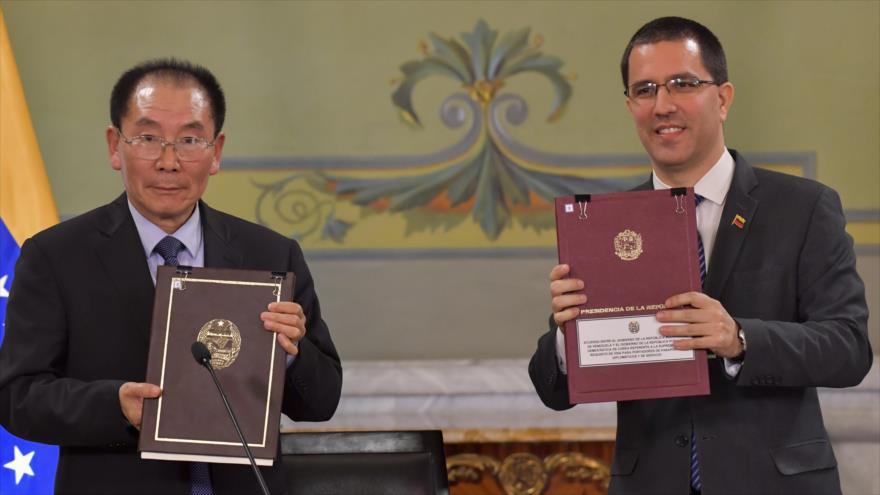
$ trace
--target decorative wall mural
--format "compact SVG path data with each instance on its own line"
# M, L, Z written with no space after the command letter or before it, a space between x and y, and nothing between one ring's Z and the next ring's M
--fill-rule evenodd
M423 80L436 77L454 81L461 89L446 96L439 108L440 121L449 129L461 130L463 137L446 148L427 155L405 156L336 157L226 158L225 170L247 171L256 192L253 217L258 222L299 240L306 249L382 249L550 247L555 243L552 202L556 196L577 193L597 193L625 190L645 180L649 167L645 155L562 155L539 150L514 140L509 128L523 124L529 116L528 98L505 89L509 80L530 72L549 82L544 87L554 95L546 116L548 126L560 121L574 92L573 77L562 72L564 61L544 51L544 36L532 34L528 27L500 33L480 19L471 32L462 33L459 38L429 33L429 42L420 43L421 59L403 62L390 100L403 122L417 132L429 132L413 99L414 90ZM813 156L788 154L768 157L761 161L800 175L811 175Z
M413 88L423 79L434 76L447 77L460 83L465 93L451 94L444 103L441 114L446 125L456 128L470 119L472 127L460 152L453 155L435 170L398 178L353 178L338 174L328 174L327 178L336 194L361 206L380 205L394 212L430 207L439 213L451 211L469 211L487 238L494 241L517 212L530 210L549 211L555 196L578 192L603 190L609 185L603 181L540 169L540 164L530 164L510 148L504 133L502 112L507 121L515 125L523 122L527 114L526 100L515 94L499 94L507 79L530 71L548 79L555 94L547 121L552 123L560 118L572 93L571 84L561 72L564 61L540 51L543 37L535 36L530 43L530 28L523 28L500 35L481 19L472 32L461 34L462 41L430 33L431 49L424 45L423 59L404 63L400 68L403 75L391 98L404 121L416 127L422 126L412 101ZM541 231L547 224L535 221L534 227Z

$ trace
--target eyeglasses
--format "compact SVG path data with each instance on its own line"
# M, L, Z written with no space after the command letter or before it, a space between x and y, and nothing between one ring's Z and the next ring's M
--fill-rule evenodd
M156 160L163 154L166 146L172 146L178 159L185 161L192 161L204 158L208 149L214 146L214 141L209 142L203 138L192 136L183 136L172 141L168 141L158 136L148 134L144 134L128 138L117 127L116 131L124 142L132 147L133 152L136 157L147 160Z
M660 87L665 86L670 96L686 95L695 93L704 85L719 85L719 83L709 80L702 80L696 77L678 77L669 80L662 84L658 84L650 81L639 82L629 86L624 93L629 99L637 103L644 103L653 101L655 99Z

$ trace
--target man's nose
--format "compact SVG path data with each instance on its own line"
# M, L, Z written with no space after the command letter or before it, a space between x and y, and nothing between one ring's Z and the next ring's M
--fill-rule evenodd
M674 98L665 85L661 85L656 92L654 104L654 114L663 115L675 112L677 109Z
M160 170L178 170L180 167L179 162L177 158L176 151L173 144L166 142L157 161L157 168Z

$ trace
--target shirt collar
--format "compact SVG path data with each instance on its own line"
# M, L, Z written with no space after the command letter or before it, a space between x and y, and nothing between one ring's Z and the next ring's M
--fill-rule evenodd
M695 184L694 189L695 193L718 205L723 205L726 197L727 192L732 182L735 167L733 158L725 146L723 153L719 159L707 173ZM652 173L652 177L654 189L668 189L671 187L662 182L656 174Z
M150 257L156 245L165 237L169 235L138 212L129 199L128 206L143 246L146 257ZM173 233L171 235L183 243L186 250L193 259L201 249L202 239L202 232L200 220L200 212L197 205L192 214L186 222Z

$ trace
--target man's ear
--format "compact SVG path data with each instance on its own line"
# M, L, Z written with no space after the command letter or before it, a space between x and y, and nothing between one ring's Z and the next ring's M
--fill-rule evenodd
M734 99L734 87L732 83L728 81L719 86L719 111L722 122L726 121L727 116Z
M219 172L223 146L225 142L225 135L222 131L216 138L214 142L212 162L210 170L210 175L213 175Z
M624 99L628 112L632 115L634 115L632 106L633 104L631 100L628 97Z
M108 147L108 151L111 167L115 170L121 170L122 166L119 147L120 139L119 133L114 126L110 125L105 131L105 135Z

